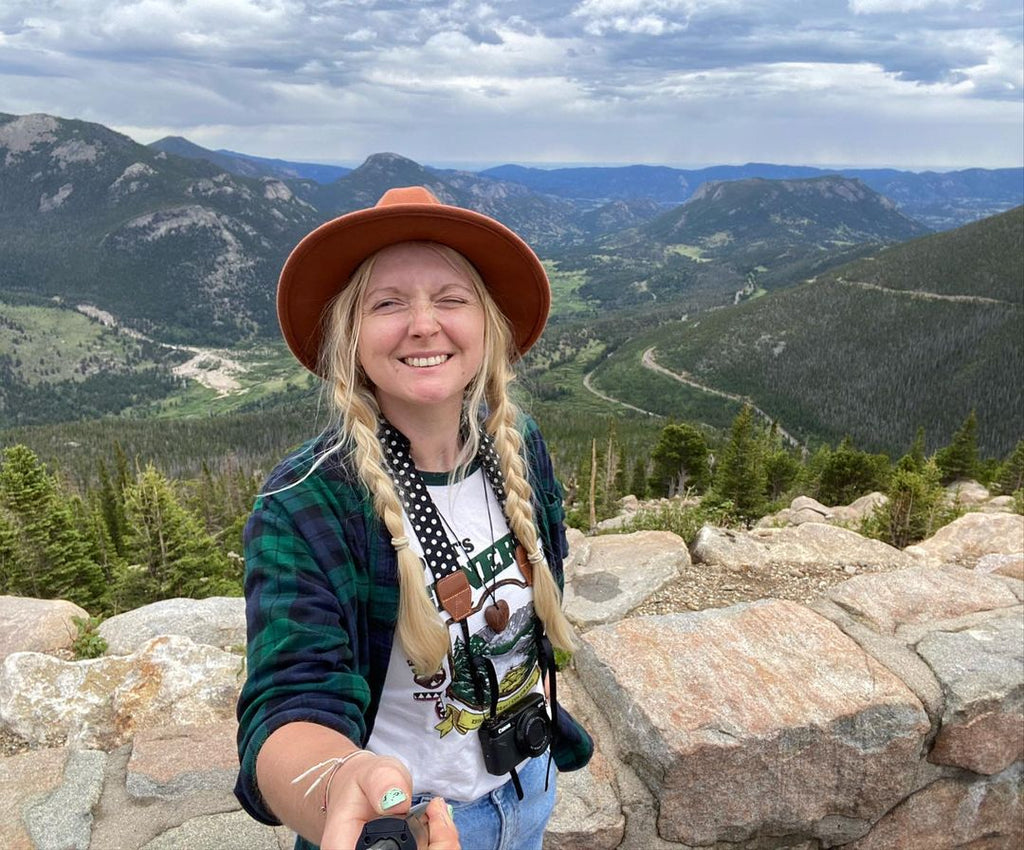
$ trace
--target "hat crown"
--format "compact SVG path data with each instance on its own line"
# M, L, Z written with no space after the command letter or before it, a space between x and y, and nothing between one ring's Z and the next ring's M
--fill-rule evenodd
M398 187L387 190L381 197L375 206L382 207L404 204L426 204L441 205L440 201L427 188L420 186Z

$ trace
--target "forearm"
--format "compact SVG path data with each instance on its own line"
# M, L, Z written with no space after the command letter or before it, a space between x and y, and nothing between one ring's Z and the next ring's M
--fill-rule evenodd
M260 750L256 763L257 783L264 800L279 820L305 838L320 845L326 819L321 809L324 801L326 779L318 785L314 792L304 797L307 790L329 766L293 784L293 780L315 765L329 759L343 757L359 749L352 741L340 733L319 724L304 722L293 722L278 728L270 735Z

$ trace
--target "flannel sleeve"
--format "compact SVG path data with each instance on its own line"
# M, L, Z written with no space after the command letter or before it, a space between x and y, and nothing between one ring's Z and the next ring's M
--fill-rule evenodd
M247 678L238 702L240 772L234 792L243 806L256 820L269 824L280 823L260 796L255 771L257 753L274 730L292 721L308 721L332 728L359 744L365 736L365 713L371 697L369 687L358 663L359 573L354 565L341 521L328 507L300 491L283 499L260 497L245 529L247 646Z
M560 590L563 589L564 579L563 563L568 554L568 544L565 527L564 493L555 475L551 458L539 428L533 418L525 417L524 436L531 484L535 500L535 517L544 548L546 558Z

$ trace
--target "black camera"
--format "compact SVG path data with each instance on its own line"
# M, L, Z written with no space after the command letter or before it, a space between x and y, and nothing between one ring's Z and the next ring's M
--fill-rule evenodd
M544 696L538 693L531 693L508 711L484 721L479 730L481 744L485 765L491 775L503 775L510 772L525 759L541 755L551 742L551 725L547 714Z

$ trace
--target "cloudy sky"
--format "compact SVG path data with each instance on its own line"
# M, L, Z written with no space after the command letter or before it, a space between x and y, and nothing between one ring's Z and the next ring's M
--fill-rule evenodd
M41 112L99 122L144 142L179 134L203 146L295 160L357 164L374 152L394 151L426 164L566 163L703 165L754 161L799 164L925 168L995 167L1024 165L1024 10L1017 0L490 0L0 0L0 113Z

